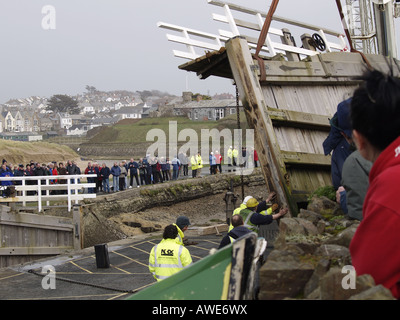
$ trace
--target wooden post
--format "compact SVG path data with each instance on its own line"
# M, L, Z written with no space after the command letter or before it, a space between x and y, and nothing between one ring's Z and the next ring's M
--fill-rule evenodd
M47 188L46 193L47 199L50 193L50 190L48 189ZM46 186L49 186L50 181L48 180L50 179L46 179ZM50 205L50 201L46 201L46 206L49 206Z
M282 29L283 35L281 38L282 43L288 45L295 47L296 46L293 40L293 38L290 31L288 29L284 28ZM299 61L299 55L295 53L293 53L286 51L286 56L289 62L290 61Z
M238 87L248 123L251 129L254 129L255 143L256 149L258 153L262 171L267 184L268 190L277 192L277 201L282 206L287 206L292 214L297 212L297 207L291 203L289 187L286 183L286 168L280 153L280 149L277 140L264 98L258 75L256 71L258 65L254 63L247 41L243 38L237 37L229 40L226 45L227 52L234 79Z
M68 212L72 211L71 210L71 178L68 178L67 181L67 194L68 208Z
M26 180L24 179L22 179L22 189L23 187L22 194L22 198L24 199L23 202L23 207L27 206L26 205L25 196L26 198L26 189L25 191Z
M83 237L81 227L81 206L79 205L74 205L73 208L73 235L74 249L77 250L81 250L83 247Z
M75 185L78 185L78 182L79 178L76 178L74 181ZM76 196L79 192L78 189L75 189L74 193ZM79 203L78 200L75 200L75 204L77 205Z
M38 181L38 192L37 190L38 194L38 212L41 212L42 210L41 189L41 181L40 179L36 180Z
M302 44L304 48L309 50L316 51L317 51L315 47L311 44L312 42L312 36L310 34L306 33L302 35L301 36Z

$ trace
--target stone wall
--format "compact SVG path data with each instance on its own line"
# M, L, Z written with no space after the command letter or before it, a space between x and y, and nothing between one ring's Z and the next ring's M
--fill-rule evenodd
M216 175L193 179L180 180L138 188L129 189L125 191L99 196L95 199L88 199L84 201L81 207L83 217L82 222L84 233L84 247L89 247L95 244L104 243L123 239L126 237L120 229L118 225L113 224L110 218L124 214L133 214L138 213L144 210L161 206L172 206L175 204L196 199L202 199L207 196L218 195L218 199L222 204L225 193L230 189L231 179L235 188L241 186L241 178L232 172L231 174ZM258 168L252 175L244 176L244 183L246 187L255 186L266 189L265 182L260 170Z
M260 286L259 299L273 300L284 299L343 300L347 299L360 300L393 300L394 298L389 290L380 285L376 286L373 279L370 275L364 275L355 278L355 288L347 288L351 285L350 278L345 277L350 275L351 261L349 246L352 238L359 224L357 220L349 220L345 217L337 204L325 197L312 199L306 210L302 209L297 218L281 218L279 225L279 235L274 244L274 248L267 258L265 263L260 270Z

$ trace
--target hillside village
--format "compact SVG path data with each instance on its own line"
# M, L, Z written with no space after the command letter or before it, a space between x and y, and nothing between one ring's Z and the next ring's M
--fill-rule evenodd
M207 120L212 121L218 120L232 114L236 114L236 99L230 94L221 94L210 97L183 91L182 96L176 96L154 90L141 92L119 91L106 92L97 90L93 87L87 86L87 92L70 97L77 102L80 112L76 114L48 111L48 98L35 97L12 99L0 105L0 138L8 140L29 141L36 141L58 136L85 136L89 130L102 126L108 126L125 119L139 119L151 117L176 116L185 116L194 121L199 120L203 121Z

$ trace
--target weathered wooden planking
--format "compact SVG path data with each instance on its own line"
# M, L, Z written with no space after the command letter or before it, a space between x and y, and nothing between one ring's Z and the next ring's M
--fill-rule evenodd
M280 56L264 59L267 77L265 81L260 81L260 67L258 61L251 55L247 41L242 37L235 37L226 42L226 48L223 52L217 68L210 61L208 68L206 58L183 65L182 70L195 71L200 77L205 69L207 77L211 75L219 76L219 70L224 69L225 76L231 74L239 90L240 96L250 128L254 129L255 144L268 189L276 191L280 205L288 205L293 213L297 212L297 202L302 201L319 186L332 185L329 164L331 160L330 156L324 156L323 143L329 132L329 120L336 112L338 104L352 96L359 83L358 77L362 76L367 69L366 64L359 53L339 52L324 53L298 61L287 61ZM400 74L399 62L379 55L365 55L373 68L386 72L392 71L396 75ZM218 59L218 52L213 52L213 58Z
M285 84L275 85L270 84L261 86L267 106L271 108L281 109L306 113L330 117L336 112L338 102L345 100L351 96L357 86L353 84L351 85L344 85L339 83L335 85L321 85L317 84L301 85L295 85L289 81Z
M0 250L0 267L5 267L26 262L39 257L46 257L60 254L68 250L81 249L81 237L80 224L81 214L78 207L74 208L74 219L61 217L49 216L25 213L17 213L6 211L0 212L0 239L1 243Z

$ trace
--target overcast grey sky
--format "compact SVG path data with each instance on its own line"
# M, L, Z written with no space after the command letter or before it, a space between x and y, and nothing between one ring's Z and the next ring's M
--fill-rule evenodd
M158 90L180 95L188 87L191 91L211 94L227 92L234 94L234 88L229 80L214 78L199 80L194 74L179 70L178 66L188 61L173 57L172 49L177 49L177 45L167 41L166 36L167 31L157 27L157 22L161 21L217 34L219 29L228 29L224 25L212 20L212 12L223 14L222 8L210 5L204 0L15 0L0 0L0 104L12 98L22 98L34 95L49 97L54 94L76 94L84 92L87 84L105 91L124 89L133 91L140 90ZM341 31L341 25L334 0L281 0L276 14ZM56 11L56 30L46 30L42 29L42 21L45 16L41 10L46 5L52 5ZM267 12L272 0L229 0L233 3Z

